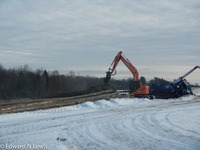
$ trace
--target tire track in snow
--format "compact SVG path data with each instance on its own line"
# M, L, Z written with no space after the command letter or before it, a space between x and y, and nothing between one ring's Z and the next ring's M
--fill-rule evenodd
M186 112L188 113L190 112L187 112L187 108L186 110L181 110L178 112L172 112L167 114L165 118L168 123L176 130L182 133L183 132L187 133L185 134L191 134L189 135L193 136L197 138L200 138L200 132L193 131L192 129L189 129L175 123L174 122L171 118L170 120L171 117L177 114L179 114L179 116L181 116L182 115L183 116ZM196 110L200 108L198 108L193 108L192 112L193 111L198 111ZM191 119L193 118L188 118L189 121L193 120ZM180 112L182 114L180 115ZM190 111L191 113L191 110Z
M98 119L95 123L95 119L91 124L83 124L82 130L79 134L86 139L94 143L90 145L95 145L101 149L133 149L131 148L138 149L194 149L199 145L192 146L191 143L195 143L199 140L197 139L193 142L194 138L187 142L190 137L186 136L181 133L176 131L173 127L169 126L169 121L165 118L175 110L166 110L165 106L157 107L148 107L135 110L131 108L130 110L122 111L122 114L118 113L118 117L110 118L110 114L109 116L106 112L104 117ZM161 125L160 121L165 121L165 125ZM160 119L156 117L161 115L163 119L159 120ZM88 142L83 142L78 145L83 145ZM85 147L87 148L88 143Z
M192 143L198 143L198 139L197 138L194 142L194 137L191 141L189 137L180 132L177 132L173 127L169 127L167 123L166 116L169 114L167 113L163 113L158 107L158 110L155 110L149 111L146 113L142 113L142 115L137 116L133 122L132 122L134 127L139 131L139 135L143 136L144 144L145 145L151 149L177 149L195 149L196 145L194 147ZM158 115L158 116L162 115L162 119L163 117L165 122L162 126L161 124L163 121L163 119L159 120L155 117ZM170 110L166 111L169 112L170 112Z

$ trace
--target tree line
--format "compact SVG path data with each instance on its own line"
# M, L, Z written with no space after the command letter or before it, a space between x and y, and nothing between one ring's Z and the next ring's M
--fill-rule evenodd
M33 70L27 65L22 66L17 68L7 69L0 65L0 99L3 100L13 99L26 98L38 99L39 98L46 98L59 97L72 96L90 93L105 90L106 88L103 82L103 78L100 78L88 76L80 76L76 75L72 70L66 75L61 74L57 71L48 71L44 69L39 69ZM122 88L127 87L128 81L126 80L112 80L112 88L118 88L118 89Z

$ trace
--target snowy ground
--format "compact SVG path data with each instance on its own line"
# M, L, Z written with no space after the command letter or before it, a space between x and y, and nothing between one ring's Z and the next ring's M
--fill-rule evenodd
M116 150L127 149L161 149L196 150L200 149L200 97L194 96L188 96L177 99L165 100L154 100L131 98L133 99L110 99L109 101L103 100L95 102L87 102L78 105L53 109L11 114L0 115L0 150L14 149L27 150L74 150L91 149L108 150L112 149ZM200 89L196 89L195 94L200 95Z

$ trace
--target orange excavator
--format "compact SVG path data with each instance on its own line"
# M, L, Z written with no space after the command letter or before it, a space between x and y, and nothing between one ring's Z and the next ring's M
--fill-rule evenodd
M122 51L119 51L118 53L111 64L108 71L106 73L106 77L104 78L104 82L107 86L108 85L110 84L111 76L115 75L116 73L116 68L120 60L124 63L127 68L129 69L133 76L133 79L130 84L130 89L129 93L137 97L148 97L149 93L149 86L146 86L146 81L144 77L141 77L139 80L139 74L137 70L127 58L123 55Z

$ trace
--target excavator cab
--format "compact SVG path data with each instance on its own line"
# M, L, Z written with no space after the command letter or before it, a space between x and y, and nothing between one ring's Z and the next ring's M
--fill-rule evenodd
M131 80L130 83L130 87L129 85L130 92L134 92L138 89L140 88L140 81L139 80L137 81Z
M141 76L143 77L140 77L140 80L134 80L134 79L130 81L130 85L129 88L131 92L134 92L138 89L143 86L146 86L146 81L145 77Z

